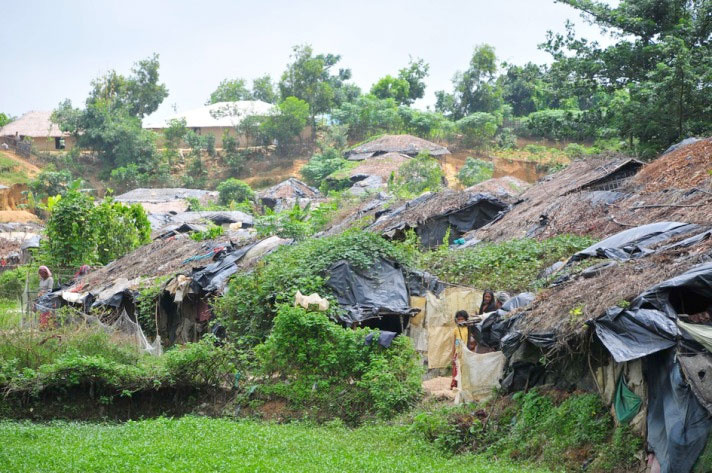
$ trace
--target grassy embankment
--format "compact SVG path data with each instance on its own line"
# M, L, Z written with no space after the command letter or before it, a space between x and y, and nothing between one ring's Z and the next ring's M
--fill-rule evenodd
M311 424L298 423L282 425L249 421L238 422L222 419L186 417L179 419L163 418L118 424L93 424L55 423L47 425L9 422L0 423L0 471L27 472L51 471L56 473L67 472L238 472L242 471L319 472L349 471L396 472L428 472L432 471L498 473L513 472L545 472L549 470L518 466L489 460L469 454L453 456L442 453L431 444L414 438L404 427L379 425L350 429L337 425L317 427Z

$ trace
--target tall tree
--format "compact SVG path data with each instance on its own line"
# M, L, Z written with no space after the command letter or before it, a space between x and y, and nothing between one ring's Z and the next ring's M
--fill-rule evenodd
M399 70L398 78L407 81L409 85L407 106L424 96L426 85L424 80L429 74L429 65L422 58L414 59L411 58L407 66Z
M550 94L546 80L546 70L544 66L539 66L530 62L523 66L511 65L505 64L506 72L497 79L498 83L502 90L502 97L504 101L512 106L512 111L515 116L524 116L548 106Z
M208 105L220 102L231 102L252 99L252 94L248 88L244 79L240 78L234 79L225 79L221 81L216 90L212 92L209 99L205 104Z
M588 93L591 101L582 107L597 107L596 92L602 90L608 93L624 89L629 93L630 101L618 110L619 116L615 119L622 133L632 140L638 139L646 152L652 153L689 134L705 134L712 130L712 16L712 2L705 0L622 0L613 6L606 2L591 0L557 0L580 11L587 20L597 25L614 39L616 43L606 47L576 36L573 26L568 22L565 35L549 33L546 43L541 46L552 55L555 61L552 68L561 83L575 84Z
M492 112L497 110L502 106L501 89L496 85L497 62L494 47L484 44L476 47L471 58L468 69L463 72L457 72L452 80L454 88L452 95L440 90L436 94L438 111L451 115L455 120L476 112Z
M271 77L268 73L253 80L252 91L252 96L255 100L259 100L273 104L278 101L278 95Z
M110 166L123 166L130 163L137 163L147 168L155 164L155 134L142 128L141 118L155 111L168 94L166 86L160 83L158 71L159 65L157 54L149 58L138 62L132 70L132 75L127 77L112 71L92 82L92 88L83 109L73 107L70 100L63 101L53 113L52 120L57 123L63 131L70 132L75 136L80 147L90 149L98 153L99 157Z
M381 99L393 98L398 104L408 104L410 101L409 92L410 86L407 80L396 78L390 75L386 75L373 85L370 93Z
M279 83L280 97L295 97L305 101L309 106L309 110L312 124L316 115L330 111L334 106L338 106L354 92L353 88L347 86L346 82L352 77L350 69L340 69L336 72L331 72L341 59L341 55L328 54L314 54L313 48L309 45L300 45L293 48L292 62L288 64Z

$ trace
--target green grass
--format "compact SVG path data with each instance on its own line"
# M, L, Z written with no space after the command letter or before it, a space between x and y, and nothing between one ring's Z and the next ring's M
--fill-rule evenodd
M544 470L497 462L468 454L453 456L442 453L433 446L408 434L405 427L378 425L351 430L338 425L317 427L305 423L277 424L192 417L178 419L163 418L119 424L54 423L46 425L28 423L0 422L0 471L25 472L182 472L347 472L475 472L484 473L547 472Z
M16 184L25 184L29 183L31 179L25 171L20 163L0 153L0 182L5 185L10 186Z
M22 314L19 299L6 299L0 298L0 330L12 329L18 327L20 323Z

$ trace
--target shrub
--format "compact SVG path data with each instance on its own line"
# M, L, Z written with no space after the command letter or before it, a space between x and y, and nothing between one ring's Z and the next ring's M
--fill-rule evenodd
M319 187L327 176L345 167L349 164L348 160L344 159L340 152L333 148L326 148L323 152L315 154L311 157L308 163L302 168L300 172L302 176L309 185Z
M216 187L219 194L219 203L226 206L232 202L238 203L247 200L252 200L254 197L254 192L247 183L234 178L230 178L222 182Z
M169 383L174 386L207 386L218 387L233 375L235 370L229 347L216 345L214 336L206 335L199 342L175 346L163 355L163 362L167 371L167 378Z
M53 164L49 164L29 183L28 187L37 199L43 199L47 197L64 194L72 181L72 175L67 169L57 170Z
M216 238L220 236L225 232L222 226L212 224L204 231L198 231L191 233L190 238L195 241L211 240Z
M47 238L43 240L40 255L42 261L58 266L70 267L98 263L106 264L139 246L150 242L150 224L144 211L140 204L125 205L107 197L96 207L92 198L79 190L79 181L75 181L64 196L51 197L46 205L50 214L45 231Z
M456 124L463 137L463 144L468 147L485 148L491 145L496 134L501 120L493 114L484 112L476 112L457 121Z
M207 337L199 342L172 348L161 357L155 357L142 352L135 346L133 340L126 340L115 334L111 335L99 328L75 325L41 333L26 331L0 334L0 387L12 392L29 393L37 395L46 390L60 390L84 386L95 396L106 394L107 396L144 390L154 390L164 387L185 387L197 389L209 387L219 387L234 376L233 353L230 345L216 346L214 338Z
M491 178L493 177L494 166L492 162L470 157L467 157L465 164L457 173L457 178L464 187L468 187Z
M450 251L446 248L441 248L435 251L422 254L418 265L430 271L449 282L464 284L482 288L491 288L515 292L531 289L541 271L555 262L591 245L594 241L588 237L569 235L560 235L540 241L528 238L511 240L499 243L482 243L471 248L467 248L456 251Z
M352 422L365 414L374 414L383 417L389 417L413 404L420 397L422 369L419 365L417 356L408 337L397 337L387 350L376 343L366 346L363 340L369 329L346 329L329 320L323 313L310 312L284 304L279 308L272 332L264 343L256 347L255 351L263 373L269 376L278 373L289 380L263 388L263 392L286 397L295 408L314 406ZM338 395L338 401L335 406L333 401Z
M324 282L326 270L336 261L344 259L358 267L365 268L371 265L381 256L395 261L406 262L408 257L401 248L375 234L356 230L350 230L338 235L306 240L293 245L282 246L269 255L250 273L238 273L231 279L226 296L215 300L213 307L220 322L228 329L228 333L241 345L252 346L264 340L269 332L278 306L284 303L292 303L297 289L306 294L316 292L326 298L331 295ZM332 304L329 315L336 316L336 307Z
M426 152L421 152L414 158L407 161L399 168L393 184L394 189L400 196L407 197L414 195L418 195L426 191L438 191L443 185L444 175L440 166L439 161L433 158Z
M223 134L222 138L223 154L223 158L228 167L233 174L234 175L238 175L244 167L245 157L242 152L238 152L237 139L226 130Z

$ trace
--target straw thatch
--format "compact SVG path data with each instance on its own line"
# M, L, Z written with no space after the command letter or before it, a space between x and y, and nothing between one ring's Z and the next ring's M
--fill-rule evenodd
M356 180L370 176L379 176L385 183L389 179L392 173L396 173L401 166L411 158L407 154L391 152L360 162L355 168L348 170L348 177L352 180Z
M224 235L214 240L198 242L182 235L171 239L164 239L156 240L131 252L103 267L90 272L75 285L74 289L84 293L88 292L97 293L120 279L132 281L138 278L151 279L178 273L189 273L191 269L209 264L214 249L230 245L230 235ZM207 255L206 258L188 260L199 255Z
M546 289L538 293L534 302L528 307L516 329L526 335L533 334L554 333L559 344L564 344L571 337L586 331L585 321L602 316L607 309L623 302L631 300L653 286L666 280L683 273L696 265L712 260L712 240L708 238L688 248L680 248L663 251L644 258L616 263L600 271L578 276L560 285Z
M410 156L415 156L421 152L426 151L432 156L436 157L451 154L447 148L420 138L410 135L405 134L401 135L385 135L349 150L344 155L351 160L361 160L392 152L404 154Z
M697 160L686 160L687 147L665 155L654 162L643 167L637 176L632 175L640 164L633 160L622 158L606 159L600 158L577 161L565 169L538 183L521 195L522 201L500 220L475 232L473 236L484 241L497 241L528 236L541 239L565 233L605 237L625 229L656 221L682 221L691 223L706 224L712 220L712 179L707 172L712 156L700 145L703 152ZM660 189L659 182L667 182L673 178L680 188ZM676 168L683 168L689 178L681 171L677 173Z
M1 128L0 129L0 136L24 136L37 138L48 137L61 137L70 135L61 131L57 125L51 121L51 111L29 111L17 119Z

